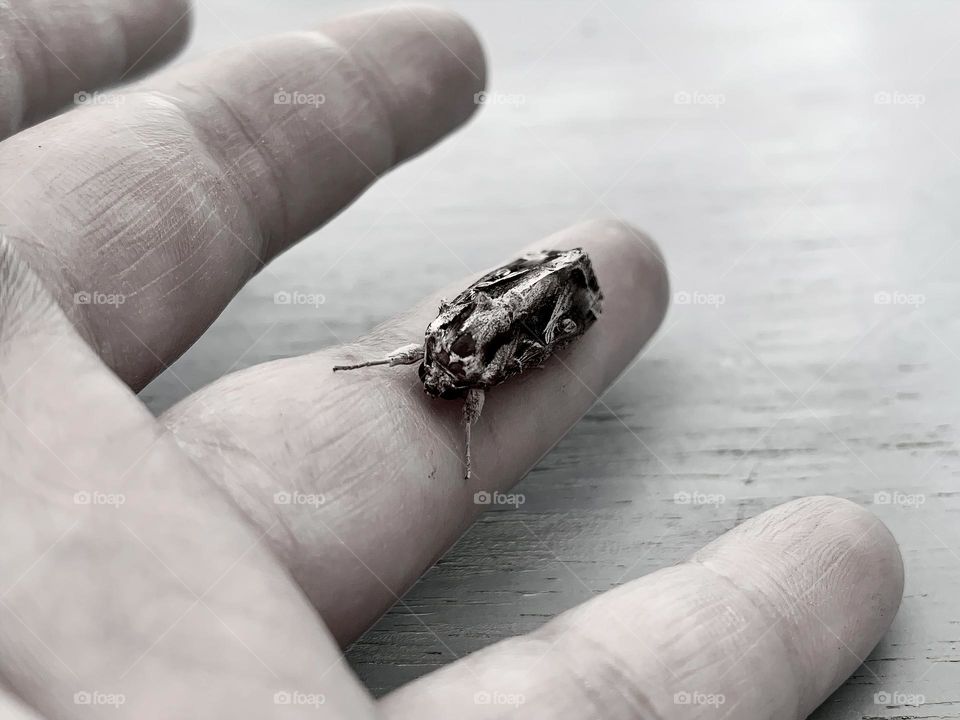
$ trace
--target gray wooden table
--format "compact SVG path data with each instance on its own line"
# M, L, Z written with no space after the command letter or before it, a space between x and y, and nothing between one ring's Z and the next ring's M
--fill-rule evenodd
M744 519L791 498L829 492L866 504L888 524L901 545L908 573L905 597L894 627L863 667L817 713L816 718L960 718L960 615L955 604L960 571L960 493L957 489L960 391L960 247L960 134L960 6L956 3L799 2L700 3L611 0L464 0L442 3L465 13L485 39L497 102L488 104L467 129L386 179L316 237L284 256L242 292L212 329L174 368L195 389L226 371L348 340L465 271L447 245L475 270L500 260L524 243L588 216L618 215L648 230L663 246L676 295L665 324L645 354L592 411L518 487L527 500L520 510L490 511L348 654L360 675L378 694L503 637L526 631L594 594L676 561ZM198 27L188 57L265 32L306 28L320 17L362 7L354 2L199 0ZM167 374L143 392L152 409L163 410L187 391ZM291 286L326 296L322 307L278 306L261 299ZM873 700L876 692L923 695L925 705L889 708ZM677 503L677 494L722 496L714 503Z

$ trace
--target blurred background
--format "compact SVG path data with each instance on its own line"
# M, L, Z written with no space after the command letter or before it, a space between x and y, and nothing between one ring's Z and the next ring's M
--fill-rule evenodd
M960 506L957 489L960 344L957 231L960 227L960 94L960 6L955 2L705 2L626 0L461 0L433 3L463 13L485 42L490 72L489 90L475 119L448 141L387 176L330 226L280 258L244 289L204 338L142 394L156 413L225 372L353 339L405 306L468 273L510 258L516 248L586 217L617 216L645 229L661 244L671 274L674 304L646 353L521 484L523 506L494 508L348 653L353 666L378 694L503 637L529 630L594 594L676 561L746 518L796 496L833 493L870 506L895 532L907 566L906 596L891 632L861 668L819 711L816 718L960 718L960 625L954 600L960 577ZM181 61L263 34L310 28L325 18L374 5L365 2L288 0L198 0L194 36ZM278 305L277 292L303 292L316 303Z

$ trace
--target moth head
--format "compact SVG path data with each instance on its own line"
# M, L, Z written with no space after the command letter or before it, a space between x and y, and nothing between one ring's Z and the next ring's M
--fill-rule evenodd
M486 386L491 371L500 360L509 324L508 317L484 296L479 293L473 302L447 307L426 330L424 360L420 368L420 377L428 394L437 397L460 397L470 388Z

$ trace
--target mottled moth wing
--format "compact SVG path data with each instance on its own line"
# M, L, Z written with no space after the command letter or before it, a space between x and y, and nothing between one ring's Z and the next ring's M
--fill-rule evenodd
M437 318L426 328L424 344L415 343L401 347L383 357L333 367L334 371L358 369L378 365L409 365L420 361L419 374L425 390L430 396L448 398L465 397L462 420L465 432L465 479L471 476L471 426L480 418L486 390L521 372L542 365L553 352L579 337L596 321L601 310L602 294L589 257L581 248L563 251L551 250L532 253L489 272L449 302L442 302Z
M426 330L424 361L420 368L420 375L428 394L444 397L458 397L471 388L487 389L525 370L540 366L555 351L581 335L595 322L601 310L602 295L588 255L581 248L563 251L551 250L527 255L488 273L440 309L440 313Z

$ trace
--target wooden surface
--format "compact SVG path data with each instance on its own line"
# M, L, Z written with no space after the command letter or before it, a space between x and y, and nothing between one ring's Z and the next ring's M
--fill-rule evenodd
M522 508L491 511L348 654L360 675L378 694L498 639L526 631L596 593L680 559L745 518L797 496L831 492L871 506L898 537L908 571L905 598L892 630L865 664L817 713L816 718L960 718L960 615L955 604L960 570L959 424L960 265L960 143L956 120L960 104L960 5L954 2L689 3L683 2L466 0L444 3L469 17L485 40L497 103L490 103L464 131L387 178L344 215L258 276L174 370L193 389L229 370L351 339L432 289L509 256L514 248L587 216L618 215L651 232L665 252L677 297L653 345L593 410L518 487L527 499ZM267 32L307 27L319 18L362 6L352 2L200 0L197 31L188 56ZM143 393L157 412L188 392L167 374ZM326 302L318 307L274 305L273 293L292 289L324 294ZM874 702L878 691L924 696L919 707ZM677 493L721 495L716 504L677 503Z

